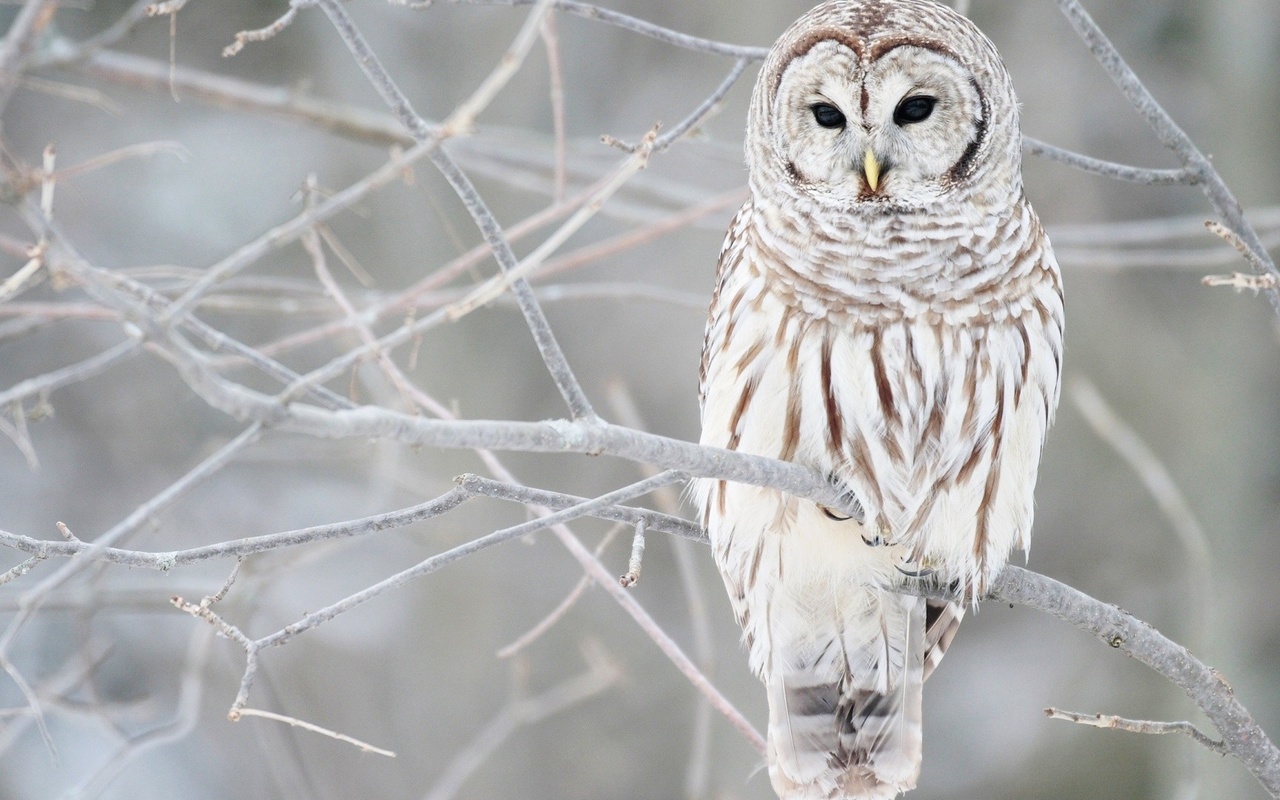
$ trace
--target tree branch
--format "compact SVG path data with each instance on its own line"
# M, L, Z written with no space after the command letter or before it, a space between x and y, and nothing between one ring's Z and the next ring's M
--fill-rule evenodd
M1249 263L1264 268L1262 275L1269 275L1273 285L1264 289L1276 312L1280 314L1280 291L1275 285L1280 273L1254 229L1244 216L1241 206L1211 162L1154 98L1078 0L1055 0L1062 12L1113 81L1166 147L1177 155L1188 171L1196 176L1197 182L1226 227L1235 233L1253 255Z
M1012 602L1042 611L1091 634L1109 646L1137 659L1179 687L1215 725L1228 752L1240 761L1273 797L1280 797L1280 751L1236 698L1232 689L1218 672L1200 662L1185 648L1115 606L1101 602L1051 578L1008 565L993 585L989 598Z

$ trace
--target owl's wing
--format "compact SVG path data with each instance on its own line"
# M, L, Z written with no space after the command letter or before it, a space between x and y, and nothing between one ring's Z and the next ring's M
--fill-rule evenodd
M707 324L704 331L704 340L699 373L699 396L700 408L705 408L710 364L714 351L713 343L725 341L726 335L725 327L729 324L733 309L726 307L725 285L734 267L742 257L747 244L747 232L753 202L748 199L735 215L731 222L718 258L714 291L709 308Z

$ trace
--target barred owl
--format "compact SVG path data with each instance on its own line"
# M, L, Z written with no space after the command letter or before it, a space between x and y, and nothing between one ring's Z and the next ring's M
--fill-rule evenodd
M922 599L895 591L914 576L930 574L976 601L1003 567L1014 546L1027 549L1040 451L1058 401L1063 337L1062 284L1049 242L1023 192L1018 108L1009 75L993 45L969 20L933 0L830 0L801 17L770 50L753 93L746 144L751 197L734 218L720 256L701 369L703 444L795 462L816 469L861 506L857 517L768 489L722 481L703 481L697 488L704 521L755 672L765 685L769 711L767 766L781 798L890 798L915 787L921 764L922 685L952 641L967 604Z

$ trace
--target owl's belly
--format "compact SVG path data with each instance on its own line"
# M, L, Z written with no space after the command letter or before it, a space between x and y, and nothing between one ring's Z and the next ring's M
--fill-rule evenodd
M1050 338L1016 316L1001 324L956 327L917 319L864 327L803 315L766 293L758 298L752 313L740 315L710 363L705 389L703 443L805 464L850 487L867 510L866 527L827 519L815 505L763 490L713 483L704 487L706 522L714 544L750 530L806 541L803 554L790 559L807 572L838 568L871 579L892 580L899 566L933 568L979 592L1002 566L1014 545L1026 546L1039 453L1057 390L1057 363ZM882 538L894 546L873 549L863 542Z

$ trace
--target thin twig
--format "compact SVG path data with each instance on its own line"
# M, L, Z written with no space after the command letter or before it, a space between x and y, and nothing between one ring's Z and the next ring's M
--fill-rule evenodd
M533 697L512 699L470 743L453 758L440 777L425 796L427 800L448 800L456 795L464 783L502 744L521 727L528 726L568 709L614 685L621 676L621 670L601 652L584 647L584 653L589 656L590 666L588 671L563 681L557 685Z
M541 30L551 4L549 0L538 0L506 52L477 89L457 107L441 125L441 136L447 138L470 132L479 114L486 109L501 90L520 69ZM379 89L383 97L410 131L419 138L425 134L426 129L403 95L394 86L389 75L378 65L365 65L366 73ZM324 5L325 9L354 52L363 43L350 20L330 13L329 5ZM371 55L372 51L364 44L364 51Z
M12 642L34 615L43 599L127 535L134 531L147 520L223 468L245 448L258 440L264 430L260 424L254 423L238 436L139 507L134 512L90 543L76 542L54 543L48 546L83 547L84 557L70 560L45 579L24 593L20 601L21 607L0 637L0 655L7 653Z
M627 159L614 171L579 209L531 253L516 265L478 287L466 297L450 306L445 312L452 322L492 301L518 281L526 279L545 262L547 258L594 216L611 196L638 171L644 169L655 144L656 130L650 132L631 158Z
M612 25L631 32L650 37L681 48L693 51L756 61L763 60L768 53L768 48L740 46L689 35L614 11L574 0L553 0L552 7L578 16ZM449 4L515 6L532 5L542 0L427 0L415 3L404 0L392 0L397 4L421 8L426 8L436 4Z
M350 736L330 730L303 720L269 711L251 708L238 708L230 721L235 722L246 716L263 718L280 722L350 744L362 751L391 758L397 757L395 752L372 745Z
M684 476L676 472L667 472L653 478L641 481L555 513L497 531L429 558L366 589L313 613L286 627L256 641L260 647L270 647L282 645L297 635L313 628L379 595L488 547L525 536L559 523L567 522L647 493L659 487L683 480Z
M540 638L564 617L591 584L590 577L583 575L562 601L540 621L527 631L509 644L501 648L495 653L496 657L504 659L511 658ZM593 553L598 559L620 531L625 528L621 523L611 527L604 535Z
M1024 135L1023 140L1023 152L1058 162L1080 170L1112 179L1146 185L1194 185L1200 182L1200 175L1189 169L1153 169L1136 167L1097 159L1055 146Z
M1280 281L1270 274L1259 275L1254 274L1237 273L1226 275L1219 275L1205 276L1201 282L1207 287L1229 287L1241 291L1249 291L1258 292L1274 290L1280 286Z
M288 10L269 25L258 29L241 31L235 34L233 43L225 47L222 53L224 58L232 57L238 54L246 44L266 41L276 36L292 23L300 9L314 4L301 0L293 0Z
M1229 751L1224 743L1210 738L1188 721L1169 722L1134 720L1104 714L1086 714L1062 710L1050 707L1045 709L1045 714L1048 718L1063 720L1098 728L1119 730L1137 733L1152 734L1183 733L1207 749L1220 755L1228 755Z
M8 570L0 575L0 586L21 577L31 570L34 566L44 560L46 556L34 555Z
M628 566L628 571L620 577L619 582L623 587L628 588L635 586L641 577L643 555L645 548L645 526L642 520L635 526L631 551Z
M564 202L567 189L567 133L563 73L555 13L547 13L544 19L540 33L546 51L549 76L549 103L551 108L555 147L554 198L557 203Z

